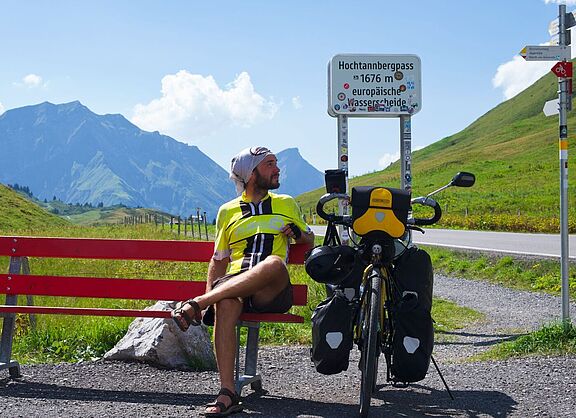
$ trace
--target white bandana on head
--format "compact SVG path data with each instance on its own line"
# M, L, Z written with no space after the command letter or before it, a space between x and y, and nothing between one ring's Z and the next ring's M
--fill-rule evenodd
M266 157L272 153L268 148L262 147L252 147L243 150L232 159L230 179L234 181L238 195L242 194L246 187L246 185L251 176L253 171Z

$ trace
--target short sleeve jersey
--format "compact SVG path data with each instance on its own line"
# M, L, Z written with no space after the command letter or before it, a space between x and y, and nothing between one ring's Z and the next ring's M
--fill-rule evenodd
M293 223L303 232L309 233L310 229L303 219L300 209L294 199L290 196L268 192L266 196L258 203L251 202L244 193L237 198L221 206L217 215L214 259L219 260L229 258L230 262L228 273L234 273L251 268L269 255L274 254L287 261L289 246L289 238L280 232L281 228L289 223Z

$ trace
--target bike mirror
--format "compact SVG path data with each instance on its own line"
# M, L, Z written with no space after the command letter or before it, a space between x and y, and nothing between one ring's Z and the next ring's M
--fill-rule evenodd
M458 172L453 178L450 183L452 186L463 187L470 187L474 185L475 181L475 175L471 173L467 172Z

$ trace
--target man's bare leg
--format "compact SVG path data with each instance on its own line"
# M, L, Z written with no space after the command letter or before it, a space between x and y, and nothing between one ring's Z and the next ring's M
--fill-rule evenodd
M232 278L221 285L200 296L198 296L193 299L199 306L202 310L225 299L243 298L251 296L257 305L263 305L273 300L289 283L289 275L284 261L279 256L271 255L251 269ZM194 308L188 304L183 308L192 318L194 315Z
M234 299L224 299L217 303L215 307L214 344L218 368L220 377L221 387L228 388L231 392L235 392L234 370L235 366L236 347L237 343L235 329L237 321L242 311L242 301L236 298ZM227 408L230 404L230 399L226 396L220 395L217 399L218 402L222 402ZM218 407L207 407L206 412L221 412Z

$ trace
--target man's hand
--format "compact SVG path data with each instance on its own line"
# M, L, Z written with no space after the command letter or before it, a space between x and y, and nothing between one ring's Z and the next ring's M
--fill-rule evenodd
M292 238L295 240L297 240L301 237L302 233L300 229L293 223L289 223L281 228L280 232L287 236L287 237Z
M292 238L295 240L297 240L301 237L302 233L300 229L293 223L290 223L286 225L279 231L285 235L290 238Z
M299 244L307 244L310 246L312 246L314 242L314 235L310 230L310 233L304 233L293 223L289 223L283 227L280 231L282 233L288 237L294 239L295 242Z

